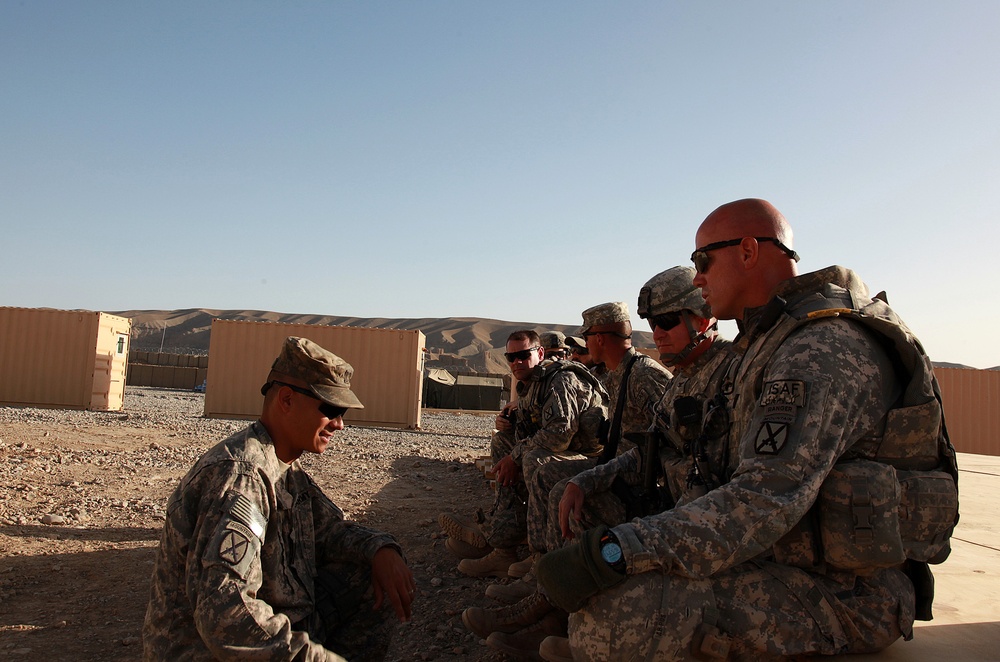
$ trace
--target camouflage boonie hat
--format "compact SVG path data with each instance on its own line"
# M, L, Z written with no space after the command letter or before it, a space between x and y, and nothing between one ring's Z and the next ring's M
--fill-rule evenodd
M308 339L296 337L287 337L283 345L280 354L272 365L271 370L300 380L307 384L309 389L322 401L335 406L360 409L365 407L350 389L350 380L353 375L353 367L341 358Z
M637 308L638 315L644 319L664 314L686 310L706 319L712 318L711 310L703 298L700 289L692 283L696 273L694 268L686 266L677 266L660 273L653 277L640 289Z
M541 346L546 350L567 350L570 348L566 343L566 335L557 331L552 331L550 332L544 332L539 335Z
M567 336L566 341L567 345L573 350L580 350L584 352L587 352L586 342L584 338L572 336Z
M589 308L582 313L583 321L582 329L586 330L594 326L629 322L630 318L626 302L609 302Z

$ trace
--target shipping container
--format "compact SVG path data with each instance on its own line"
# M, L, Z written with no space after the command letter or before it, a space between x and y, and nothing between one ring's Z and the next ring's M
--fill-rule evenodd
M36 407L117 411L122 409L126 382L131 320L101 312L1 307L0 312L0 404Z
M349 425L419 428L422 381L424 334L416 330L379 329L265 322L216 320L212 322L204 416L226 418L254 418L259 416L263 399L260 389L266 379L272 363L279 353L285 338L295 336L307 338L346 360L355 370L350 386L364 405L364 409L348 411L344 418Z
M947 428L952 442L958 452L1000 456L1000 371L963 368L945 368L939 367L934 370L941 389Z

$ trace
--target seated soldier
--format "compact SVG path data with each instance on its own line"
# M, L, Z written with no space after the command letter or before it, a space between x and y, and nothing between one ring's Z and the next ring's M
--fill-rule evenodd
M363 406L350 388L351 365L308 339L288 337L261 390L265 398L260 419L207 451L187 474L169 499L143 630L144 660L345 660L379 660L385 657L394 628L392 613L402 622L410 619L415 583L392 536L348 521L298 464L302 452L322 453L343 424L345 411Z

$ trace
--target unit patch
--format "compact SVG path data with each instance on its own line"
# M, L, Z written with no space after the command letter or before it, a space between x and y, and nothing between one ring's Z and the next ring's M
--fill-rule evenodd
M787 442L789 425L788 423L765 421L762 422L755 439L755 451L760 455L777 455L783 448Z
M806 399L806 382L795 380L779 380L765 383L760 398L759 406L780 405L791 405L797 407L805 406Z
M250 547L250 539L254 535L246 526L234 521L229 521L226 526L226 530L222 536L218 554L221 560L233 566L238 566L245 557Z

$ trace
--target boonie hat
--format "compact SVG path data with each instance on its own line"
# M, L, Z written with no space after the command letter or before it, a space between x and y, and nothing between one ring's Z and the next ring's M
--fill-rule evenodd
M350 389L350 380L353 375L353 367L343 359L308 339L297 337L288 337L284 342L280 354L272 365L271 370L303 381L314 394L322 401L337 407L360 409L365 407Z
M582 313L583 321L583 329L586 330L594 326L613 324L625 322L629 322L630 318L626 302L609 302L589 308Z
M566 343L566 335L557 331L552 331L550 332L544 332L539 335L541 346L547 350L565 350L570 348Z
M588 352L585 339L579 337L571 336L567 336L566 341L567 345L569 345L571 349L580 351L584 353Z

